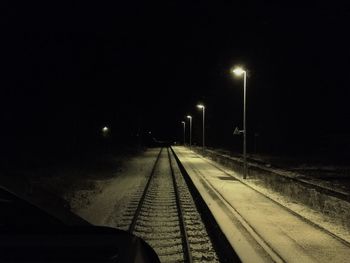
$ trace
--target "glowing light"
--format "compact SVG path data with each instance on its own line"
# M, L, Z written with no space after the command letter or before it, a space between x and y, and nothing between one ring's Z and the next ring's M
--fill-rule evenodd
M236 68L232 71L234 74L239 76L245 73L246 71L241 68L242 67L237 67L239 68Z
M197 107L201 109L205 108L205 106L201 104L198 104Z
M193 117L189 115L186 117L190 119Z
M108 130L108 126L107 128L106 126L102 128L102 132L106 133L107 131L108 133L109 128Z
M185 124L185 122L183 120L181 123Z

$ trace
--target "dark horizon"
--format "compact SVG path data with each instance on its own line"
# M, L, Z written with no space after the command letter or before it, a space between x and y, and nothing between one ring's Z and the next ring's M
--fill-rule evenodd
M83 151L101 142L101 128L108 125L111 129L111 140L117 145L135 143L136 135L151 132L157 139L182 142L182 122L187 114L193 115L193 138L197 145L201 143L201 112L196 109L197 102L205 103L207 110L207 142L208 146L225 147L240 152L241 138L232 135L235 126L242 128L243 89L242 79L231 76L230 71L234 65L242 65L248 70L247 91L247 114L248 150L252 153L254 134L259 133L259 151L274 153L331 152L346 156L350 147L350 126L348 119L350 45L347 33L349 22L349 9L346 5L330 8L324 5L286 8L280 5L224 3L197 2L199 3L176 2L148 4L144 2L97 3L81 2L54 4L45 2L37 4L24 2L19 4L5 3L5 15L1 21L3 27L2 58L3 70L1 99L2 151L4 158L37 152L48 154L66 154Z

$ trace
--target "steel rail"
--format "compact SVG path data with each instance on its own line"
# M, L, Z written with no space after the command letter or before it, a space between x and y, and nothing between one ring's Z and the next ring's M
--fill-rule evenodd
M167 150L169 161L172 178L173 182L174 192L175 192L177 208L179 217L182 240L183 244L184 256L185 262L191 263L193 262L192 257L192 255L190 249L189 241L187 233L185 221L184 222L183 210L181 202L180 195L178 190L178 186L176 180L172 164L169 148L167 148Z
M150 183L154 175L155 170L161 155L163 148L163 146L159 152L159 153L152 169L151 174L146 185L137 208L134 215L133 219L129 227L128 232L133 233L135 229L136 223L140 213L147 193L149 188Z

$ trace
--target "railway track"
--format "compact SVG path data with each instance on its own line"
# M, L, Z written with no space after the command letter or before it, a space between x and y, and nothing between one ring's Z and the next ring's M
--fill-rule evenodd
M213 245L193 199L191 193L171 151L167 148L162 148L157 157L149 177L133 194L118 222L118 227L126 230L142 238L154 248L162 262L219 262L218 256L214 249Z

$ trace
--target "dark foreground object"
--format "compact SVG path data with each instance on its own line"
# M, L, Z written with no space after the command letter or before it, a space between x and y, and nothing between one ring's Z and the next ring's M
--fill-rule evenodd
M143 240L124 231L106 227L89 226L75 227L70 226L66 227L65 226L54 228L1 228L0 243L0 262L102 262L159 262L158 258L153 249L146 244Z
M0 223L0 262L108 262L138 262L142 263L155 262L159 262L158 257L152 248L141 239L129 233L114 228L93 226L81 219L82 224L72 225L67 225L59 219L53 217L38 207L20 198L16 195L0 187L0 208L2 212Z

